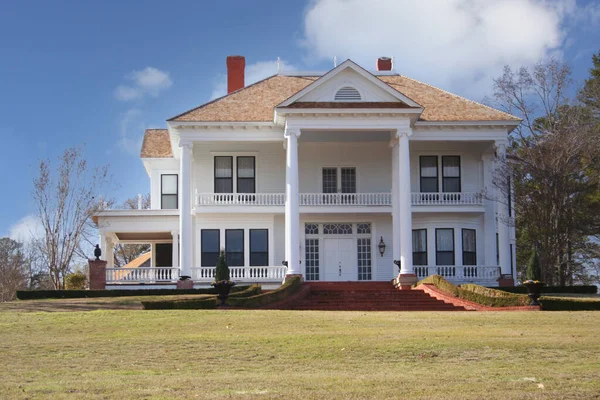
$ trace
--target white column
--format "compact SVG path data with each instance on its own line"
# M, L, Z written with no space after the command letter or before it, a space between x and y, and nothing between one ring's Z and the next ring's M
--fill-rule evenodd
M107 263L106 267L109 268L114 268L114 247L115 245L112 237L106 235L105 239L107 252L106 253L106 259Z
M494 154L483 154L481 158L483 166L483 187L485 192L484 201L484 205L485 213L483 217L484 231L484 242L485 246L484 255L484 265L491 266L497 265L496 248L496 234L497 230L496 223L496 203L495 199L496 193L495 187L493 183L494 163Z
M192 248L192 227L191 204L191 169L192 149L193 145L190 143L180 143L181 156L179 180L180 190L180 206L179 210L180 214L180 277L190 277L193 257Z
M172 236L172 267L179 267L179 232L177 231L173 231L171 232Z
M409 127L397 132L399 144L398 159L398 192L399 204L398 208L400 217L400 257L401 267L400 274L414 274L412 255L412 217L410 173L410 162L409 137L412 132Z
M108 251L106 243L106 235L101 233L99 235L99 243L98 243L102 253L100 259L105 260L107 259Z
M299 130L293 130L287 127L285 133L286 145L286 189L285 212L285 242L286 260L288 264L287 275L297 275L301 274L301 269L299 263L299 190L298 163L298 139L301 134Z
M400 260L400 224L399 203L398 174L399 176L398 165L399 165L398 160L399 145L397 140L394 140L389 143L392 148L392 261ZM394 264L392 268L392 274L394 275L399 271L395 270L398 266Z
M498 222L498 243L499 261L502 274L510 274L510 253L509 236L510 232L508 218L508 209L506 193L497 190L497 204ZM506 145L503 143L496 143L496 152L498 163L504 163L506 152ZM505 177L498 176L497 178L505 179Z

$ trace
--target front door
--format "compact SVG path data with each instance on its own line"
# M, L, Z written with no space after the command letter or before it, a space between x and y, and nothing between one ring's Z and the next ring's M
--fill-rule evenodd
M324 278L325 281L349 281L356 280L356 272L357 270L354 245L356 239L348 238L323 238L324 246L324 265L325 269Z

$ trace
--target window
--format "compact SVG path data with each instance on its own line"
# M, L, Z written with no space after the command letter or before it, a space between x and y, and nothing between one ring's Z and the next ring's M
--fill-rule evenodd
M456 193L461 192L460 162L460 156L442 156L442 191Z
M228 266L244 266L244 229L227 229L225 232L226 259Z
M255 157L251 156L237 156L237 193L255 193Z
M214 193L233 193L233 157L229 156L216 156L214 159Z
M323 193L337 193L337 168L322 168L322 183Z
M178 174L162 174L161 177L161 209L178 209Z
M269 266L268 240L268 229L250 229L250 266Z
M462 241L463 261L463 265L477 265L476 246L476 230L472 229L462 229Z
M356 193L356 168L352 167L341 168L341 193Z
M201 232L201 266L206 267L211 267L216 266L219 255L220 247L220 231L217 229L202 229Z
M335 100L338 101L359 101L361 100L361 96L357 89L347 86L340 89L339 89L335 95Z
M358 280L372 280L371 273L372 270L371 265L371 238L357 238L357 249L358 271Z
M427 230L425 229L412 230L413 254L413 265L427 265Z
M420 188L422 193L434 193L439 191L438 180L438 156L420 156Z
M443 229L436 229L436 265L455 265L454 242L454 229L450 228L445 228Z
M323 233L326 234L332 234L336 235L343 234L351 234L353 233L352 224L344 223L332 223L328 224L324 224L323 227Z
M319 239L315 238L306 238L305 241L305 254L306 276L306 280L319 280Z

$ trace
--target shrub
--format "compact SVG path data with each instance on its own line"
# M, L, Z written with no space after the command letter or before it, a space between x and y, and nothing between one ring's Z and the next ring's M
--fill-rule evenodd
M461 299L473 302L484 306L495 307L502 307L523 306L528 305L530 301L527 296L506 293L472 284L468 284L458 287L447 281L442 277L438 275L433 275L422 280L417 284L428 283L433 284L437 288L443 292Z
M225 251L221 249L218 259L215 272L215 282L226 281L230 281L230 273L229 268L226 262Z
M68 290L81 290L85 289L86 285L87 277L83 272L77 272L69 274L65 277L65 288Z
M249 297L230 297L228 300L228 305L245 308L259 308L268 304L276 302L287 298L298 291L301 286L301 281L300 277L291 277L278 289L265 293Z
M215 309L217 306L217 301L215 296L210 298L177 300L170 300L166 301L160 300L155 300L141 301L144 310L155 310L178 309Z
M540 300L542 305L542 309L548 311L577 311L596 310L600 310L600 300L584 299L570 298L542 297Z
M534 248L529 261L526 272L526 280L541 281L541 270L538 253L535 247Z
M583 294L596 294L598 290L597 286L593 285L578 285L574 286L542 286L542 292L547 294L552 293L560 293ZM512 287L503 287L495 288L496 290L513 293L527 293L527 288L522 285Z

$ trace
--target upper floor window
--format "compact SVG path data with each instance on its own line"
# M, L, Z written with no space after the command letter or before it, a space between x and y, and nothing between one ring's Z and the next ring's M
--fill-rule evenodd
M461 190L460 158L460 156L442 156L442 192L460 192Z
M161 209L178 209L178 174L161 174Z
M461 161L460 156L441 156L441 183L442 192L448 193L461 192ZM423 193L432 193L439 192L440 185L439 182L439 156L420 156L419 160L420 180L420 191Z
M354 88L349 86L345 86L338 90L335 95L335 100L338 101L359 101L361 100L361 96L357 89Z
M234 193L234 189L239 193L255 193L256 187L256 161L254 156L239 156L235 158L235 163L236 167L234 168L234 156L214 156L214 193ZM234 187L234 169L236 174L235 188Z
M420 156L420 186L421 192L426 193L434 193L439 191L438 178L438 156Z

